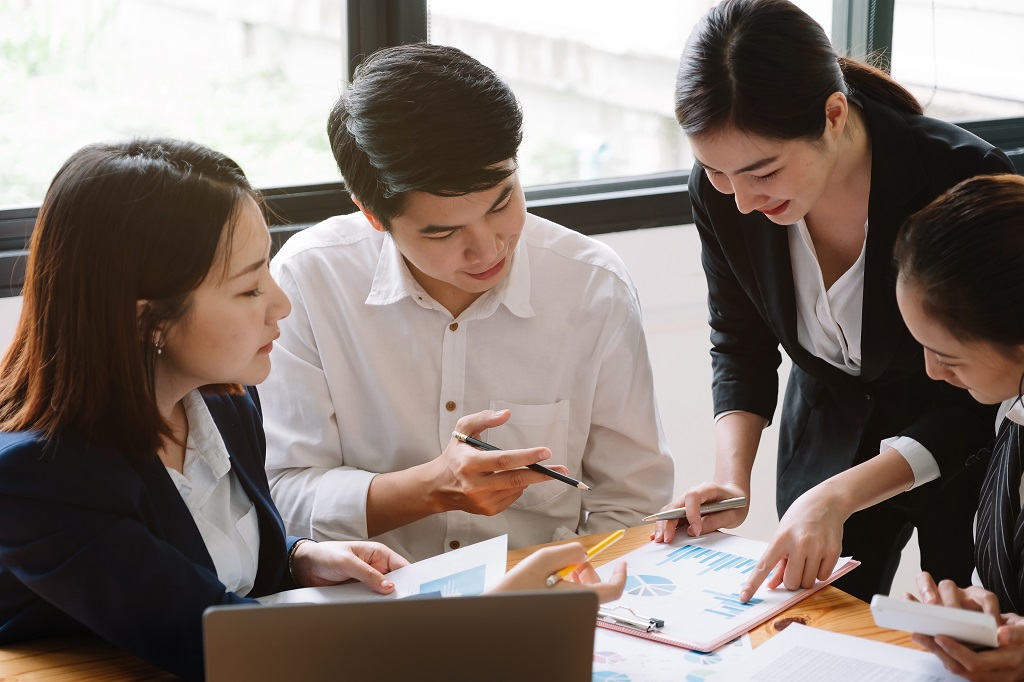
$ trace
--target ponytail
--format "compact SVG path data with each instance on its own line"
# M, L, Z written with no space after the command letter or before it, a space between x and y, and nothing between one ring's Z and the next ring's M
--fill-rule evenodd
M913 95L881 69L866 63L840 56L838 60L843 77L850 90L855 94L860 94L906 114L923 114L923 108Z

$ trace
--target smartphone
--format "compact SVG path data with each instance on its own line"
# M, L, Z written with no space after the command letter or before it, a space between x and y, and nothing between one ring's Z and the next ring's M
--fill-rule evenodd
M747 505L747 498L743 497L738 497L709 503L701 505L700 510L700 516L706 516L712 513L732 509L744 507ZM644 517L641 521L653 521L671 519L681 519L680 525L686 525L686 519L685 508L680 508L660 512Z
M988 647L998 647L996 619L992 616L981 612L904 600L876 594L871 601L870 607L876 626L933 636L942 634L970 645Z

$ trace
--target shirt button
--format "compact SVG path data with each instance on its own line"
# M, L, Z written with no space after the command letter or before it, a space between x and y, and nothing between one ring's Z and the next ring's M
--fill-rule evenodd
M454 550L454 549L458 549L460 546L460 542L456 540L454 540L449 543L449 547Z
M460 325L456 322L454 322L449 325L449 329L452 331L456 331Z
M452 412L456 409L456 403L452 401L448 401L445 405L445 407L447 411Z

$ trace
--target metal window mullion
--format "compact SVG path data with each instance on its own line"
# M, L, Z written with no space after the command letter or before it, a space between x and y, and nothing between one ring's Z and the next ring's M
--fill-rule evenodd
M892 55L893 20L895 0L833 0L832 43L839 54L863 61L870 55L883 57L882 63L888 70Z
M383 47L413 42L421 42L427 40L427 0L347 0L346 12L347 44L347 62L344 66L347 78L351 79L355 69L364 57Z

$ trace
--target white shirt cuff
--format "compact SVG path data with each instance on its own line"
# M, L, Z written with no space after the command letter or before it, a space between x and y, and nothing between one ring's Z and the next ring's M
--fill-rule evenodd
M377 473L346 467L339 467L328 471L318 482L311 517L311 537L315 540L367 540L366 509L366 500L370 483Z
M742 410L727 410L715 415L715 423L717 424L719 420L728 415L739 412L745 412ZM762 428L766 428L769 424L769 420L765 419L764 423Z
M881 441L880 450L891 448L897 450L904 458L910 466L914 474L914 483L909 490L939 478L941 473L937 462L929 450L914 439L904 436L886 438Z

